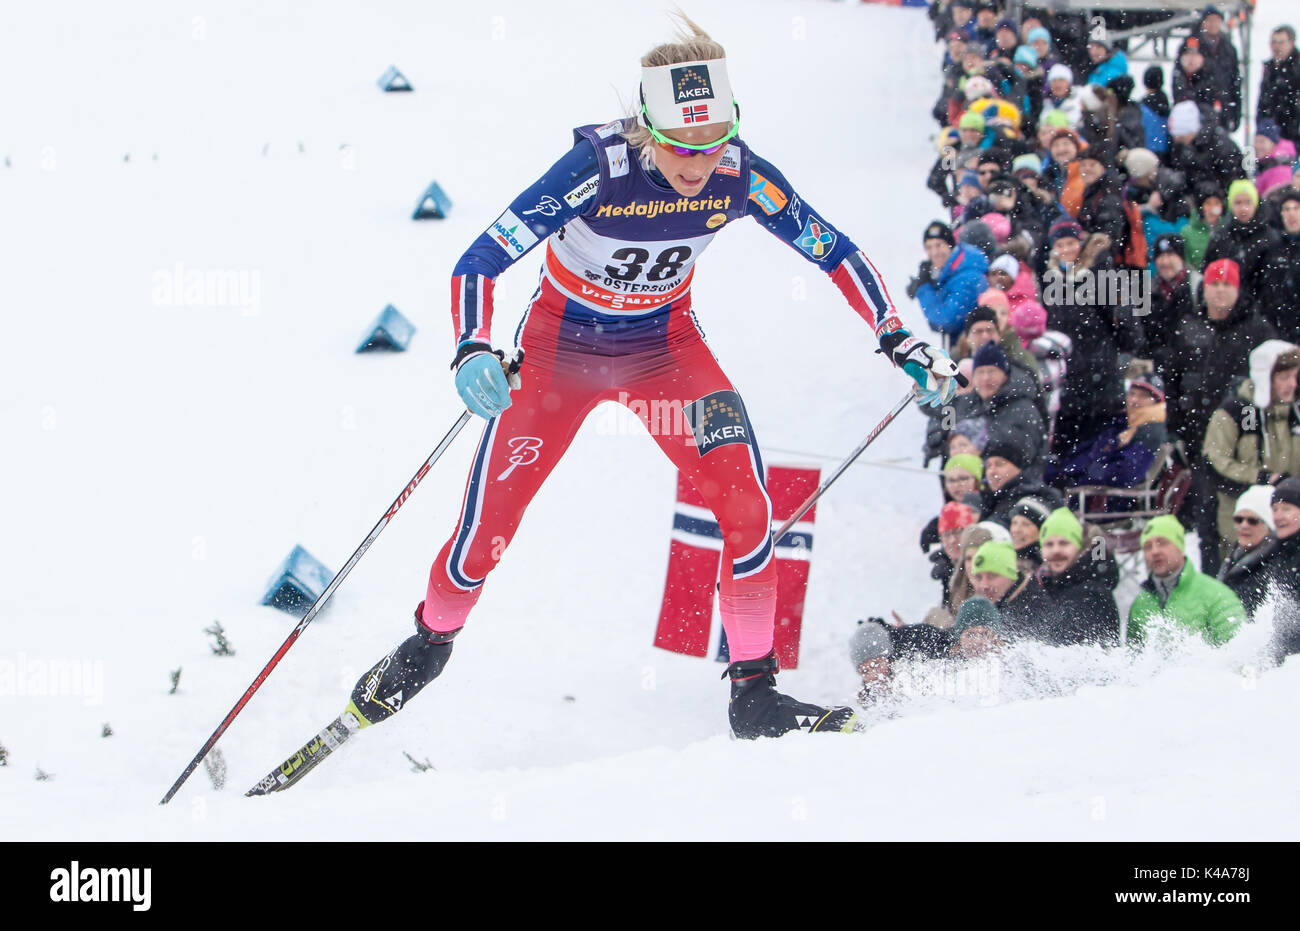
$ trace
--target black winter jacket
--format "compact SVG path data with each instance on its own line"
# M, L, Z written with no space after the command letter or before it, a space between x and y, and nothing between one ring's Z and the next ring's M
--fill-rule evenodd
M1089 644L1107 646L1118 645L1120 633L1120 616L1113 591L1118 582L1118 568L1113 556L1108 553L1098 560L1091 546L1087 546L1080 553L1075 562L1059 575L1053 575L1044 568L1039 574L1042 587L1052 603L1050 621L1044 639L1055 645Z
M1216 577L1234 591L1242 602L1251 618L1265 598L1268 579L1267 562L1277 546L1277 538L1270 536L1249 551L1243 550L1240 545L1234 545L1227 559L1221 565Z
M1189 457L1199 456L1210 417L1227 393L1235 378L1248 375L1248 354L1267 339L1276 338L1278 332L1248 305L1240 300L1223 321L1210 321L1204 303L1179 320L1167 345L1152 354L1156 369L1164 380L1167 399L1167 429L1184 441Z

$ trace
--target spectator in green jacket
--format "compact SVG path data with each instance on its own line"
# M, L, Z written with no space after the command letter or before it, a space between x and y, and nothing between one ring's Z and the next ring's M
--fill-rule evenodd
M1142 550L1149 574L1130 610L1128 632L1129 641L1142 642L1152 619L1166 617L1178 628L1190 634L1198 634L1210 645L1222 645L1234 636L1247 616L1236 594L1221 582L1198 571L1186 561L1184 528L1173 515L1162 515L1151 520L1141 534Z
M1202 182L1196 186L1194 193L1197 204L1197 213L1181 231L1185 246L1187 263L1190 267L1198 269L1202 267L1207 247L1211 236L1220 227L1224 214L1224 194L1213 182Z

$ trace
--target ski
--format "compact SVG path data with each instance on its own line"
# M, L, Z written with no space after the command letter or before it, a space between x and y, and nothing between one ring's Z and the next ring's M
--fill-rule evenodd
M360 727L355 714L349 709L325 727L295 753L246 792L246 797L260 796L285 789L295 784L352 736Z

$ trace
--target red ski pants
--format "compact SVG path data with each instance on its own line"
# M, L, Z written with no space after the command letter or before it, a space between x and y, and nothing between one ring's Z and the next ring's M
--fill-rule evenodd
M698 490L720 525L724 543L720 587L720 611L733 662L765 656L772 648L776 587L771 530L771 504L765 490L759 450L741 400L709 350L691 312L689 294L649 317L623 318L602 316L567 298L544 278L515 337L525 351L520 388L512 392L512 406L484 426L469 475L459 519L433 564L421 617L428 629L443 632L461 628L482 590L483 583L509 545L530 502L564 453L588 413L601 401L613 400L627 405L638 417L667 456Z

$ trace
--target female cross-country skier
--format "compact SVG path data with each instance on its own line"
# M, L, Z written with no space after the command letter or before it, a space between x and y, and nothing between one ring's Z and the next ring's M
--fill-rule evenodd
M483 586L533 498L592 409L604 400L621 400L637 412L664 453L691 481L714 513L724 537L719 608L731 655L729 719L735 737L777 736L787 732L852 730L854 711L804 704L776 691L773 643L776 585L769 496L765 493L759 448L743 403L706 344L691 306L693 264L720 229L749 215L827 273L878 337L882 352L916 381L919 400L936 406L951 400L957 368L944 352L912 336L899 319L880 276L866 256L739 137L739 113L728 78L724 48L683 15L676 42L659 45L643 57L639 107L634 116L574 130L574 145L479 236L456 264L451 281L455 385L468 409L487 420L469 476L459 521L433 563L424 600L415 611L416 632L360 679L351 697L349 726L365 727L390 717L441 672ZM514 394L490 341L494 280L542 242L546 253L540 283L514 336L525 353ZM683 410L683 430L652 429L647 413L667 402Z

